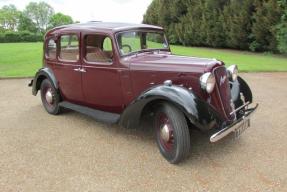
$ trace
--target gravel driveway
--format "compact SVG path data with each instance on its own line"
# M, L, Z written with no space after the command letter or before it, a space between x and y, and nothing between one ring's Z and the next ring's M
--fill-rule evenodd
M28 80L0 80L0 191L27 191L32 192L55 191L59 192L68 191L82 192L87 191L106 191L110 192L131 191L236 191L287 191L287 73L255 73L242 75L249 83L253 90L255 97L255 101L260 103L260 108L253 117L252 126L237 141L229 137L215 144L210 144L206 135L193 130L191 141L192 149L189 159L177 166L169 164L159 153L152 135L141 130L130 130L98 123L92 119L77 113L69 111L58 116L48 115L43 109L39 96L35 97L31 95L31 88L27 88Z

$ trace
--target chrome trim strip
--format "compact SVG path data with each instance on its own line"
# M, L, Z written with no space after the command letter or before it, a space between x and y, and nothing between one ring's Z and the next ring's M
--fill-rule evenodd
M233 114L245 107L251 103L249 102L246 103L235 110L230 113L231 116Z
M247 110L247 114L245 115L241 118L230 125L222 129L214 134L210 137L210 142L214 143L220 140L231 133L232 132L233 132L237 129L242 125L242 121L245 120L250 119L251 115L256 111L259 105L260 104L256 104L256 106Z

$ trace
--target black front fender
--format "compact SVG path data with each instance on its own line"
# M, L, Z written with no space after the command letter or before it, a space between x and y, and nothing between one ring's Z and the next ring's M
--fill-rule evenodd
M49 79L53 84L56 89L58 89L58 84L56 78L54 74L50 68L43 68L39 69L37 73L36 72L35 76L33 80L32 87L32 93L33 95L37 95L37 93L40 88L41 84L44 79Z
M246 82L245 80L238 76L237 80L233 82L231 81L230 80L231 88L231 94L233 102L237 103L239 99L240 101L240 93L242 93L244 95L246 103L248 100L251 104L253 101L253 97L252 92L249 86Z
M189 121L197 127L203 130L208 130L214 127L218 123L220 123L220 116L209 104L197 97L194 92L182 87L178 86L173 86L159 85L161 86L154 87L143 93L133 102L128 106L121 116L120 125L130 128L131 127L137 127L140 121L140 118L144 108L151 103L155 104L164 101L174 105L180 109L185 115Z

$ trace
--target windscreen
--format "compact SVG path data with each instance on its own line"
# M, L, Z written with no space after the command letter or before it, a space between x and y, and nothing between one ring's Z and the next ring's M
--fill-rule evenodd
M169 50L169 47L165 37L164 33L160 32L156 32L130 31L126 31L128 32L123 32L117 35L117 40L120 53L123 56L146 51L165 50Z

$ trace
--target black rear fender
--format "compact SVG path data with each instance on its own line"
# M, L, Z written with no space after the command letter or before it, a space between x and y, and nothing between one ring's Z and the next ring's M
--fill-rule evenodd
M36 96L38 91L40 90L40 88L41 84L44 79L49 79L53 84L56 89L58 89L58 84L56 78L54 74L50 68L43 68L39 70L35 75L34 80L33 78L32 89L32 94Z

